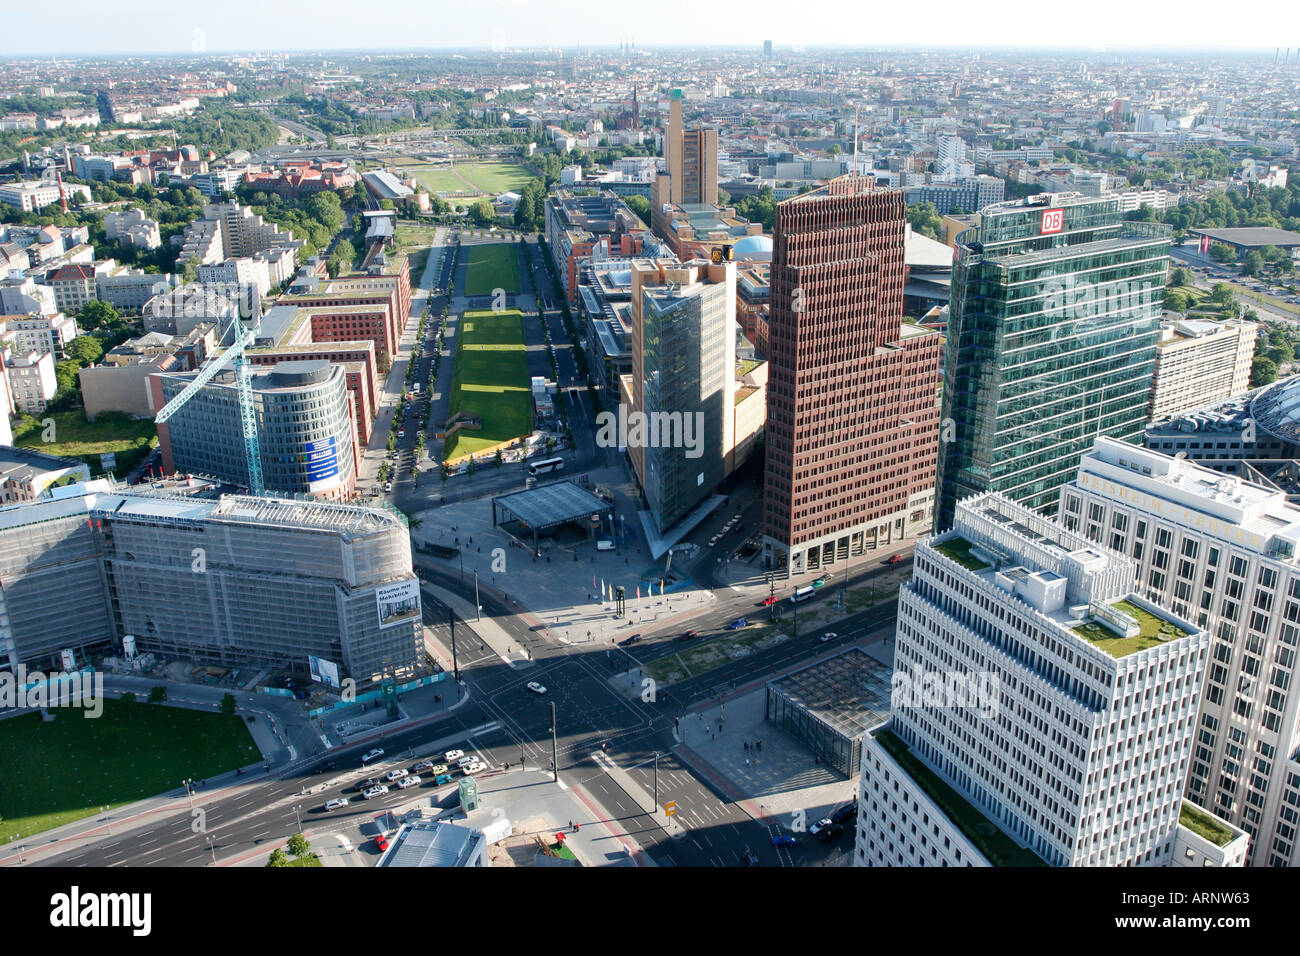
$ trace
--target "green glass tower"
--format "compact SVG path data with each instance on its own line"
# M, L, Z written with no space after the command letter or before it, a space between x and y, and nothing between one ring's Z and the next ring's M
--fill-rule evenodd
M1171 237L1167 225L1124 221L1117 200L1066 193L1038 195L984 208L975 226L957 235L945 361L937 529L950 526L957 500L992 490L1048 515L1055 511L1059 488L1073 479L1081 459L1100 434L1140 444L1152 380Z

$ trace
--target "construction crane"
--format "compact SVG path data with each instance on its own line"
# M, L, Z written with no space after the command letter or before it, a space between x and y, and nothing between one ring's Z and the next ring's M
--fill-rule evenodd
M252 395L250 366L245 351L253 343L260 324L260 317L250 329L236 316L230 324L235 331L233 344L220 355L207 362L195 378L156 414L155 424L164 424L171 417L220 372L233 364L248 473L248 488L251 495L260 496L265 494L256 411Z

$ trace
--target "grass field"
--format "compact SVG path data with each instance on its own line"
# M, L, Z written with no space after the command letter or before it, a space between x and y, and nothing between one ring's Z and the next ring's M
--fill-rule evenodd
M444 457L448 460L475 453L528 434L531 429L532 402L523 335L523 314L516 309L501 312L473 311L464 313L460 321L450 403L450 414L460 412L482 416L482 431L457 431L446 443Z
M21 417L15 421L13 427L14 445L51 455L79 458L90 466L92 475L101 474L100 454L110 452L116 455L115 477L124 477L146 456L151 446L156 443L156 430L152 419L133 420L124 415L110 414L93 423L86 421L81 409L43 414L39 418ZM45 427L41 423L47 419L54 419L53 442L44 442Z
M508 191L518 191L531 179L537 178L522 166L505 163L465 163L453 167L437 166L412 166L409 171L433 194L441 192L472 192L482 195L496 195Z
M465 295L491 295L494 289L501 288L508 293L518 293L520 283L518 265L518 247L514 244L468 245L468 268Z
M45 723L37 713L0 721L0 843L69 823L98 812L101 806L116 807L180 787L185 778L200 780L261 760L261 756L241 718L145 703L142 696L133 705L105 698L102 716L89 720L80 708L52 708L57 719Z

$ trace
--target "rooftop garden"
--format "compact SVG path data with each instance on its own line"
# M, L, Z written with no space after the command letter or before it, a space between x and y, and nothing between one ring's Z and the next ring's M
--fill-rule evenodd
M956 537L935 546L938 551L968 570L979 572L990 567L988 563L970 554L972 544L964 538Z
M875 738L913 780L994 866L1040 867L1048 865L1031 850L1021 847L974 806L920 761L900 738L887 729L876 733Z
M1224 824L1188 802L1183 802L1180 814L1180 824L1219 847L1224 847L1233 839L1234 833Z
M1073 628L1074 632L1116 659L1186 636L1187 632L1171 622L1166 621L1146 611L1127 601L1122 600L1110 604L1114 609L1137 620L1141 631L1133 637L1120 636L1105 624L1095 621L1090 621Z

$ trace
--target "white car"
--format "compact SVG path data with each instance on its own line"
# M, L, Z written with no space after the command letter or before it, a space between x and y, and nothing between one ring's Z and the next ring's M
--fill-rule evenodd
M350 802L349 799L344 797L345 798L335 798L326 802L323 809L327 812L342 808L348 806Z
M365 800L369 800L386 794L390 792L389 787L381 784L369 788L361 793Z
M477 774L488 769L487 764L479 761L475 761L461 767L463 774L467 776Z
M422 778L418 775L409 775L400 779L397 784L399 789L406 789L410 787L419 787L422 783Z
M477 755L463 755L457 762L457 767L462 768L468 765L479 761Z
M400 780L408 776L409 772L405 769L398 768L390 771L386 774L385 779L390 782Z
M541 695L546 694L547 690L544 686L539 683L534 681L535 682L528 682L527 689L536 694Z
M825 642L829 641L836 638L838 636L836 632L827 632L821 636L820 641Z
M361 762L363 765L367 764L384 756L385 752L382 748L374 748L361 757Z
M465 751L458 749L457 749L447 751L444 755L444 761L447 763L451 763L459 760L465 756Z

